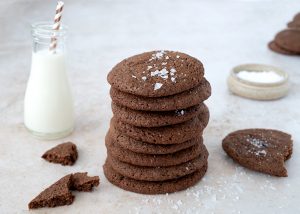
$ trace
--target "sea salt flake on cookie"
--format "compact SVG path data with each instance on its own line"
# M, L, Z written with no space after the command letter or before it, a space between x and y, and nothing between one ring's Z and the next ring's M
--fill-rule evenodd
M161 77L163 79L168 79L168 75L169 71L167 70L166 69L166 68L161 69L163 70L157 70L153 72L150 73L151 77Z
M154 90L157 90L161 88L163 84L161 83L155 83L154 88Z
M157 52L152 54L152 57L148 60L151 61L156 59L160 59L164 56L165 52L166 51L160 50L162 51L157 51Z

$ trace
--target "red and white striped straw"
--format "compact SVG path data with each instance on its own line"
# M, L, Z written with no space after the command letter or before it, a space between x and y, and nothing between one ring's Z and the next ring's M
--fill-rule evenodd
M56 13L54 19L54 24L52 28L54 30L58 31L60 29L62 13L64 5L64 2L60 1L58 1L57 4L56 9ZM57 46L57 39L54 34L54 36L51 39L50 50L55 52L55 50Z

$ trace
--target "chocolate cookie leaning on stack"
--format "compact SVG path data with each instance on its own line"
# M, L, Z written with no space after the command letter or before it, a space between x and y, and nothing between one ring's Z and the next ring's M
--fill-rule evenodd
M154 51L141 54L125 59L114 67L108 75L108 81L111 85L112 110L114 115L111 121L110 128L106 136L107 158L103 167L105 175L110 182L123 189L134 192L145 194L160 194L180 191L196 184L206 173L208 152L203 142L202 133L209 120L209 112L207 107L203 102L211 95L211 88L209 83L204 77L204 68L200 61L188 55L179 52L167 51Z
M268 45L269 48L273 51L281 54L290 55L300 55L300 13L297 13L294 17L292 21L287 24L287 28L277 33L274 39Z

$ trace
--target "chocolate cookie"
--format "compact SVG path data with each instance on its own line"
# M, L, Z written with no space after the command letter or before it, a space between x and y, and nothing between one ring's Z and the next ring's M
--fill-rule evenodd
M288 27L291 28L300 28L300 13L299 13L295 15L292 21L288 23Z
M269 48L273 51L281 54L290 55L297 55L297 53L290 51L284 49L279 46L273 41L271 41L268 45Z
M202 63L195 58L183 53L170 51L152 51L133 56L122 61L113 68L108 75L107 79L111 86L121 91L136 95L148 97L157 97L173 95L190 89L198 85L202 79L204 74L204 69Z
M177 152L184 149L189 148L199 143L203 143L203 139L200 132L198 136L185 142L178 144L153 144L147 143L140 141L138 141L123 134L118 131L112 127L110 127L110 129L107 135L110 135L110 138L119 145L124 148L132 151L137 153L150 154L168 154Z
M157 127L178 124L187 121L201 114L201 118L209 118L209 111L206 105L203 103L190 107L186 109L182 109L173 111L164 112L144 111L140 111L134 110L112 103L112 110L116 119L134 126L143 127Z
M45 152L42 156L45 160L50 161L48 162L58 163L62 165L72 165L76 162L78 155L77 148L75 144L71 142L66 142L68 143L63 143L58 145L51 149Z
M275 37L275 43L279 46L286 50L297 53L300 53L300 29L289 29L279 32Z
M111 155L116 158L120 161L135 165L142 166L156 167L157 166L161 167L164 166L170 166L177 165L182 163L187 162L197 157L206 150L205 144L197 144L191 147L174 153L157 155L153 154L144 154L133 152L127 149L125 149L112 140L109 135L107 135L105 141L106 146L108 155Z
M291 157L292 151L292 142L291 135L285 133L280 131L268 129L244 129L246 130L241 130L231 133L224 138L222 145L225 152L234 160L243 166L253 170L265 173L276 176L284 177L287 176L287 171L284 166L284 162Z
M296 29L300 28L300 20L296 21L293 21L288 23L287 26L290 28L298 28Z
M71 174L62 178L49 187L43 191L28 204L29 209L36 209L44 207L54 207L59 206L68 205L72 204L74 200L74 196L72 194L69 190L72 184L72 178L71 180L72 175Z
M112 126L119 131L134 139L145 142L149 143L158 144L178 144L192 139L199 135L203 131L205 127L204 125L207 124L207 118L200 118L199 119L200 115L193 119L183 123L169 126L159 127L148 128L142 127L138 127L134 126L118 121L113 117L111 121L111 126Z
M197 105L202 102L209 98L211 94L211 87L208 81L204 77L199 85L191 89L175 95L162 97L152 98L138 96L123 92L111 86L110 93L111 97L114 103L136 110L151 111L171 111L179 109L185 109Z
M103 167L106 178L113 184L125 190L143 194L161 194L170 193L183 190L196 184L205 175L207 168L207 164L205 165L199 170L193 173L180 178L166 181L140 181L125 177L118 173L110 166L108 162L106 162Z
M122 175L136 180L155 181L163 181L172 179L176 179L192 173L196 171L201 169L203 166L207 164L208 151L205 149L200 156L194 159L184 163L178 165L166 167L148 167L132 165L124 162L122 162L112 156L108 156L108 161L112 168L117 172Z
M300 13L298 13L294 16L293 21L300 21Z

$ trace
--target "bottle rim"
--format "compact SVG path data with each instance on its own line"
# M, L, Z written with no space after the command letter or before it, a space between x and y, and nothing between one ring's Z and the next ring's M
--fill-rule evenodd
M35 37L46 38L46 39L54 37L62 37L66 36L68 29L69 28L65 25L61 25L59 30L55 30L51 28L53 28L53 23L44 21L40 22L37 22L32 24L31 27L32 30L31 31L33 37Z

